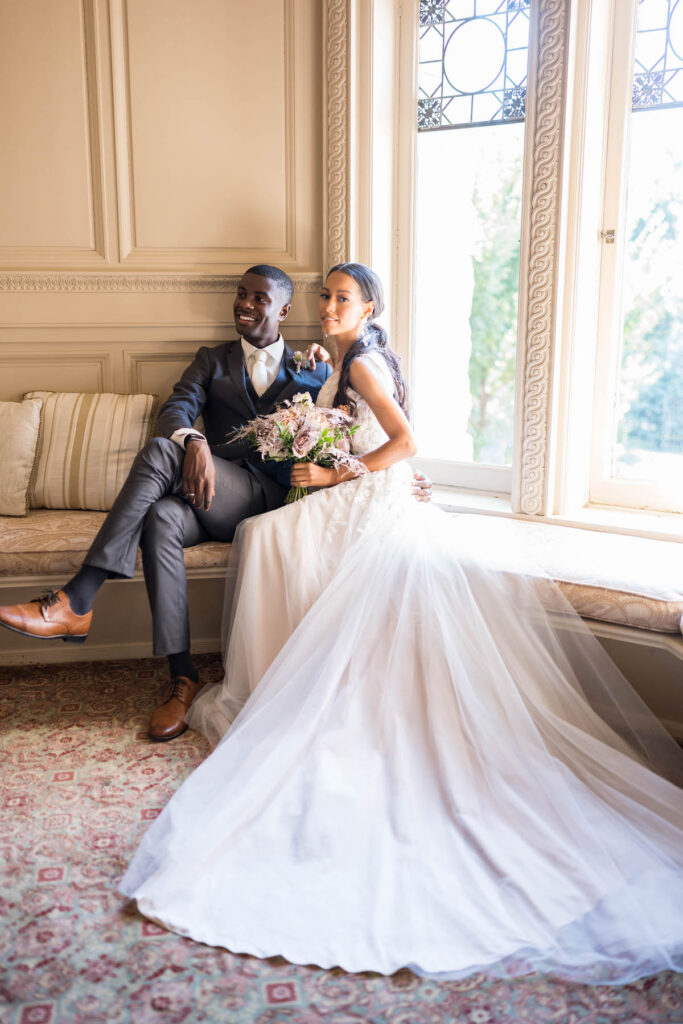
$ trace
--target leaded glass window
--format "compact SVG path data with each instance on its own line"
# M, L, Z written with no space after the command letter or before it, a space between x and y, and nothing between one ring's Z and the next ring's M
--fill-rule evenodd
M678 0L640 0L639 5L636 38L632 101L633 110L679 106L683 106L683 1Z
M424 131L524 121L527 77L530 0L420 0L419 16L418 103L418 131Z
M498 490L509 489L513 445L523 158L530 19L530 0L421 0L419 11L418 123L416 201L415 335L413 385L413 419L420 456L428 473L436 482ZM436 288L436 281L446 282L447 299Z

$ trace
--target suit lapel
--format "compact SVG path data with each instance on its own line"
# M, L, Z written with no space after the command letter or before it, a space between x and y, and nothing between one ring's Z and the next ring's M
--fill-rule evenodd
M228 367L230 378L233 384L235 391L244 410L244 414L247 419L252 419L256 414L256 409L248 393L246 385L245 369L241 343L239 340L232 345L228 358Z

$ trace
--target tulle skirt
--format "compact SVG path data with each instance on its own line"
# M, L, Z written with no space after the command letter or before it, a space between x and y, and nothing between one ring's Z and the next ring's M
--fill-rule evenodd
M226 594L226 679L199 695L188 721L219 745L180 789L148 831L120 887L148 917L198 941L260 956L282 955L293 962L390 973L403 966L434 976L457 977L479 970L506 977L543 969L577 981L616 983L683 966L683 790L683 757L549 579L517 561L514 551L492 548L478 517L452 517L412 500L405 465L326 490L242 524L236 538Z

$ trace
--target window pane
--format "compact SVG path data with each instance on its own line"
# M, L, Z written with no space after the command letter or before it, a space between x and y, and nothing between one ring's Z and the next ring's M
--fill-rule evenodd
M416 319L414 390L413 401L415 426L420 454L425 457L508 466L511 461L514 409L523 125L420 134L418 141Z
M416 213L417 235L416 286L416 324L413 409L420 456L433 459L501 466L510 465L512 454L522 176L529 21L529 0L421 0L420 27Z
M622 338L617 389L616 426L612 450L612 475L618 479L648 482L666 486L683 481L683 104L683 30L683 3L668 5L666 0L642 0L639 9L627 179L627 207L622 306Z
M530 0L419 0L418 128L423 131L481 123L503 123L524 119L526 94Z

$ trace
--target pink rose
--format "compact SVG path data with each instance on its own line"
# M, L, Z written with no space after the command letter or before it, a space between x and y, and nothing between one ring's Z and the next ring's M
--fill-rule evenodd
M314 447L318 439L308 424L304 424L304 426L298 431L293 440L292 445L292 452L296 458L305 458Z

